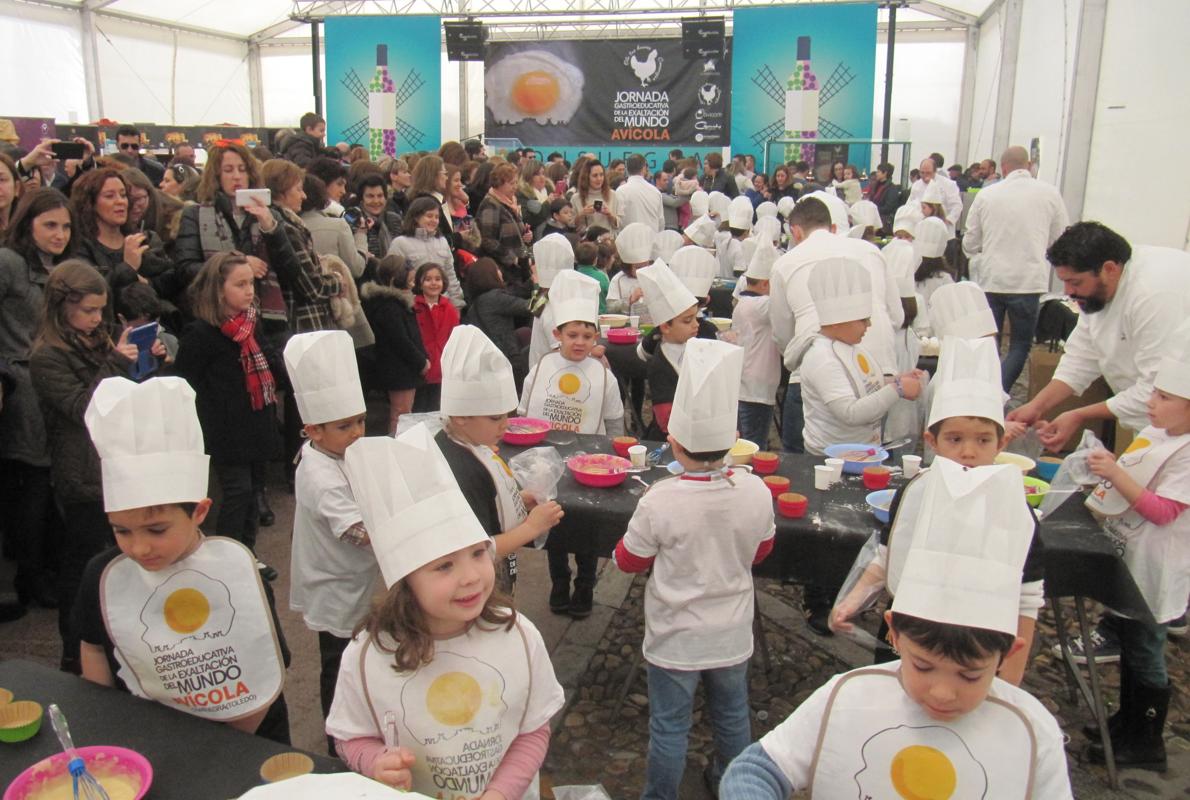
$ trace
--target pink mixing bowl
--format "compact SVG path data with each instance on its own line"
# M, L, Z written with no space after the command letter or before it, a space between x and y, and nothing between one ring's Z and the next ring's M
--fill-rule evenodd
M153 771L149 761L139 753L125 748L101 745L75 748L78 755L82 757L92 775L118 774L122 773L137 776L140 780L140 788L136 796L136 800L144 797L152 783ZM68 775L68 758L65 753L58 753L27 768L9 785L3 796L3 800L35 800L44 784L61 776Z

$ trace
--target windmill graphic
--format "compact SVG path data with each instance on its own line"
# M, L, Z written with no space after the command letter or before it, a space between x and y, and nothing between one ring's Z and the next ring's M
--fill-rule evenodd
M854 134L820 115L820 111L857 77L846 64L840 62L818 90L817 79L809 69L809 43L807 37L799 37L799 59L794 73L784 87L767 63L752 76L751 81L785 110L785 115L752 134L751 139L755 146L763 147L768 140L782 136L806 138L817 138L820 133L827 138L852 138ZM802 160L814 164L815 146L811 144L786 145L785 161Z
M394 88L394 83L388 72L387 45L377 45L377 66L372 81L366 86L353 68L341 79L341 84L357 97L367 111L367 115L341 131L345 141L360 141L365 133L369 134L370 155L373 161L385 156L395 156L397 137L407 142L409 147L416 149L425 136L423 132L397 114L398 110L426 84L417 69L411 68L398 88Z

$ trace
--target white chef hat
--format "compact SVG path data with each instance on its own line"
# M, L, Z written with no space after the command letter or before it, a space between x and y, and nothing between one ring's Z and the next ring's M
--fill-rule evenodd
M291 337L284 349L284 361L302 422L306 424L320 424L344 419L365 413L366 407L360 380L354 344L350 335L344 330L328 330L298 334Z
M852 226L848 229L847 234L848 238L859 239L863 239L865 233L867 229L867 225L857 224Z
M923 258L932 257L941 257L944 253L950 236L945 223L937 217L926 217L917 223L914 233L914 245L918 252Z
M779 215L783 218L787 218L792 213L793 209L796 204L796 200L792 196L785 195L780 198L777 203L777 208Z
M689 202L692 217L696 219L708 214L710 207L710 196L706 191L699 189L692 193L690 197Z
M756 280L770 280L772 268L779 256L776 249L768 239L758 239L756 249L748 264L744 277Z
M751 261L757 249L760 240L753 236L749 236L740 242L743 256L743 262L746 270L747 266Z
M711 191L708 196L709 204L708 214L715 219L718 225L728 219L731 201L724 193L717 191Z
M682 234L676 231L667 229L656 235L653 242L652 255L653 259L660 259L668 261L677 250L683 246L683 241Z
M756 216L758 220L768 217L775 218L778 214L778 206L770 201L765 201L756 206L755 210Z
M669 432L681 446L692 453L730 449L737 439L738 403L743 362L743 349L730 343L707 339L692 339L686 343L669 422Z
M550 298L548 306L552 308L554 327L560 327L570 321L584 321L598 326L600 287L599 282L589 276L574 270L570 270L559 274L550 290Z
M897 581L890 552L890 589L896 581L892 611L936 622L1017 634L1021 582L1024 563L1034 529L1033 518L1025 504L1019 470L1009 465L993 465L967 468L940 456L923 479L928 480L905 558Z
M970 281L941 285L931 294L928 311L930 322L937 337L955 336L969 339L977 339L997 332L994 318L985 294L978 285Z
M567 238L559 233L553 233L544 237L533 245L533 256L536 267L538 285L544 288L550 288L556 276L561 272L567 270L573 270L575 260L573 246Z
M871 318L873 303L871 279L867 271L859 262L846 258L834 257L822 260L814 266L808 280L808 287L821 326Z
M754 211L753 203L745 196L741 195L731 200L729 204L727 218L729 228L740 230L750 230L752 226Z
M638 264L648 262L652 259L654 240L657 236L657 232L643 223L633 222L624 227L616 237L615 244L621 261L626 264Z
M868 200L860 200L850 207L850 218L853 223L857 225L868 226L880 229L883 224L876 204Z
M920 202L942 204L944 199L940 180L935 179L928 183L923 194Z
M670 268L679 279L695 296L700 298L709 296L710 288L718 271L718 261L708 250L695 246L686 246L679 249L673 256L669 264Z
M517 408L518 402L512 367L508 359L476 326L459 324L452 332L443 350L440 361L442 370L441 413L448 416L475 416L507 413Z
M1003 430L1004 424L1004 397L1001 385L1001 367L994 338L969 339L949 336L943 339L937 371L934 379L936 385L927 423L927 428L944 419L961 416L978 417L995 421Z
M758 219L754 227L753 234L754 239L762 240L766 240L775 245L779 241L781 234L781 223L776 217L763 217Z
M663 260L657 259L652 265L639 269L636 274L651 318L659 324L670 321L693 306L697 305L698 300Z
M835 234L842 236L846 236L849 230L848 209L845 202L834 193L821 190L817 190L802 197L813 197L818 199L826 205L831 215L831 222L835 227Z
M708 216L702 216L693 220L683 231L684 235L697 245L704 248L712 248L714 244L714 239L718 226L714 220Z
M1168 355L1163 358L1154 377L1154 384L1157 389L1184 398L1190 398L1190 322L1183 322L1166 342L1166 348Z
M902 232L908 233L911 235L915 235L917 223L922 219L920 208L914 204L907 204L899 207L894 216L893 227L893 233Z
M427 426L423 422L397 437L364 437L352 444L345 452L345 466L349 483L386 585L390 587L423 565L461 549L488 539Z
M203 435L195 406L195 393L187 381L178 377L156 377L139 384L121 376L103 379L95 390L85 412L84 419L101 462L102 485L106 512L111 512L170 504L202 501L207 497L209 458L204 451Z

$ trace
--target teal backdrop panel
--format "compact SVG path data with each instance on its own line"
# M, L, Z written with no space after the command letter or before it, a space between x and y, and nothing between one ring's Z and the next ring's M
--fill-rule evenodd
M340 141L367 146L373 160L414 150L438 150L441 136L440 16L371 16L327 17L325 22L327 142L332 145Z
M733 13L731 152L752 153L760 164L764 159L764 143L771 138L790 136L827 139L872 137L877 15L877 4L848 3L736 8ZM870 147L835 148L808 146L770 149L768 168L771 173L775 161L804 160L812 165L827 163L836 158L855 163L862 169L868 166Z

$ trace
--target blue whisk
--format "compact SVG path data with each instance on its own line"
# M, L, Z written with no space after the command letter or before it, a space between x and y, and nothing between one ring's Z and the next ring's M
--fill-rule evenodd
M66 720L57 704L51 704L48 709L52 726L64 751L69 758L68 769L73 780L73 792L75 800L111 800L105 790L87 770L83 758L78 755L74 747Z

